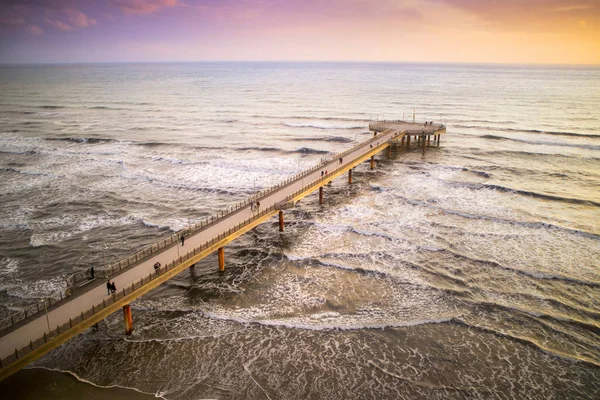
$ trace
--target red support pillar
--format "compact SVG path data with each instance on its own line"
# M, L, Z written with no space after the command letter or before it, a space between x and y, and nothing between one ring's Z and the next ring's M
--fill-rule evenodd
M133 331L133 326L132 315L130 305L126 305L124 306L123 307L124 319L125 327L125 331L126 335L131 335Z
M282 232L284 231L284 213L281 209L279 212L279 231Z
M350 184L352 184L352 169L349 169L348 182Z
M225 270L224 257L224 248L222 247L218 249L218 257L219 271L223 271Z
M374 156L371 156L370 162L370 166L373 171L374 168Z
M322 186L320 187L319 188L319 204L323 204L324 190Z

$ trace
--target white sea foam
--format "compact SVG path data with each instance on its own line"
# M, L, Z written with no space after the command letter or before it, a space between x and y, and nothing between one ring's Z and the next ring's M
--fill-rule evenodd
M320 122L309 122L305 123L284 123L283 125L288 127L299 128L305 128L328 129L339 129L337 130L346 129L364 129L367 127L364 125L351 125L345 124L341 125L337 125Z

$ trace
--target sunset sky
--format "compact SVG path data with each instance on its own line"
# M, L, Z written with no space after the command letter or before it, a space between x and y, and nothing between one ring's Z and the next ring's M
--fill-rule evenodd
M197 61L239 60L260 61L391 61L580 64L600 64L600 0L284 0L106 0L88 1L54 0L3 0L0 6L0 63Z

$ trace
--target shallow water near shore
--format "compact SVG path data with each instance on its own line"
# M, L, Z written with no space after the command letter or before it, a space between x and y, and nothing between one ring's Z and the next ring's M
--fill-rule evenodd
M169 400L205 398L258 399L466 398L593 399L600 390L600 81L599 68L404 64L188 63L0 67L0 317L62 287L68 274L93 266L99 268L285 178L369 137L369 119L403 119L432 120L449 126L440 146L421 151L396 148L389 157L379 154L373 172L366 164L355 169L351 186L342 177L326 188L324 206L312 195L286 214L286 232L278 233L276 220L263 224L226 247L226 272L218 273L214 254L132 304L135 332L125 337L119 312L41 359L0 386L18 398L34 398L44 387L52 398L57 386L69 388L64 397L91 396L124 387L115 396L158 396ZM40 368L73 373L69 377Z

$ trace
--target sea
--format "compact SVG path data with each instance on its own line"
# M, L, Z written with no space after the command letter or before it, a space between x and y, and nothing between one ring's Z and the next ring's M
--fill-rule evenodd
M285 212L285 233L278 232L276 217L225 247L226 272L219 272L215 254L132 303L135 332L126 337L120 311L63 345L0 384L3 398L44 398L283 399L600 399L600 67L566 66L387 63L206 63L0 65L0 319L64 287L67 276L92 266L99 269L322 161L370 137L368 122L382 120L432 121L448 126L440 144L425 150L400 148L377 156L374 171L366 163L355 168L352 185L343 176L326 188L323 206L313 194Z

